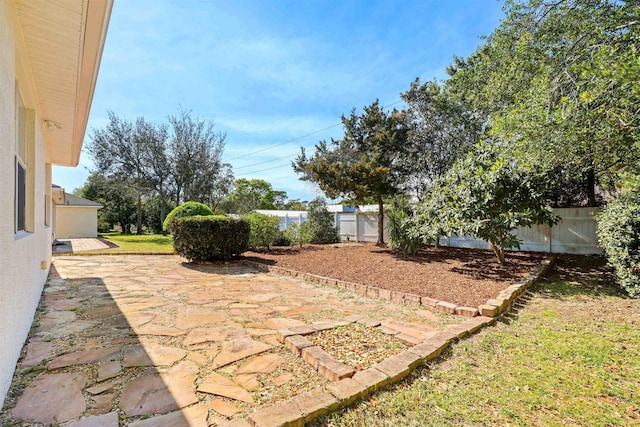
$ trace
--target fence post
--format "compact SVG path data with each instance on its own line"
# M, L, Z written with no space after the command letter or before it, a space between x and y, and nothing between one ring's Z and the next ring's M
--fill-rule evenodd
M359 231L359 212L356 212L355 215L355 231L356 237L355 241L358 242L360 241Z

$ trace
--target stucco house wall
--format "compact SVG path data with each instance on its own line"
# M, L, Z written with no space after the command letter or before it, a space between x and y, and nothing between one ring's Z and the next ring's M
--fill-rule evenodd
M52 2L44 0L0 0L0 407L4 402L22 347L29 332L51 264L52 209L51 164L76 166L78 162L112 7L112 0L68 0ZM24 149L18 149L18 141L22 141Z
M48 272L51 259L51 228L45 225L45 194L51 185L50 165L46 165L46 152L43 139L42 118L39 113L31 78L26 71L27 58L16 37L16 17L10 3L0 0L0 154L0 230L0 402L2 402L11 383L14 367L19 357L22 345L29 331L33 318ZM33 184L32 229L28 232L14 233L14 213L15 173L14 156L16 136L16 115L15 96L16 80L20 87L25 106L32 115L27 131L33 141L32 165L34 174Z

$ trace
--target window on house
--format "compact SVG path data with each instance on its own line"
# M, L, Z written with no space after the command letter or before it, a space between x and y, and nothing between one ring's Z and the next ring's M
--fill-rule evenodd
M52 171L51 164L46 164L45 169L45 189L44 212L44 226L50 226L51 221L52 188L51 181Z
M26 231L33 231L33 197L34 129L34 122L35 116L33 111L27 110L17 85L16 86L16 130L15 155L15 232Z

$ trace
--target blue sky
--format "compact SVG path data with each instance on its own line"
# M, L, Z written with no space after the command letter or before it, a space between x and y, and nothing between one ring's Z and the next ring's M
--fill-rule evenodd
M468 56L482 41L479 37L491 33L503 16L501 2L495 0L317 1L306 0L218 1L192 0L128 0L115 1L84 144L91 138L91 130L106 126L108 109L123 118L134 119L141 116L158 124L181 108L190 109L194 115L213 120L217 130L227 134L224 159L232 164L236 178L260 178L271 182L275 190L285 190L291 198L310 200L321 193L311 184L300 181L289 165L302 146L311 150L317 141L342 137L341 115L370 104L377 98L384 105L394 104L417 76L424 80L445 78L445 68L455 56ZM83 185L92 167L91 158L83 152L78 168L53 167L53 181L70 192Z

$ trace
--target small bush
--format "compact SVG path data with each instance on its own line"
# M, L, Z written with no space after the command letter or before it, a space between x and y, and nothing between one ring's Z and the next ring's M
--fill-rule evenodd
M206 216L214 214L212 210L206 205L198 202L188 201L174 208L166 217L163 225L163 229L168 232L172 232L172 224L176 219L193 216Z
M247 221L234 219L222 216L192 216L175 219L172 224L174 248L178 254L192 261L228 260L235 256L240 254L248 249L250 226Z
M289 240L291 245L298 244L301 249L303 244L311 242L312 234L309 222L304 222L300 224L294 223L290 224L285 231L285 237Z
M272 245L276 247L291 246L291 242L287 237L284 232L280 231L277 238L274 241Z
M257 213L252 213L242 217L250 223L250 229L249 246L252 248L257 248L260 246L266 247L268 251L280 234L279 225L279 217Z
M422 240L417 233L417 228L412 210L406 205L397 205L387 211L388 221L387 226L390 238L389 246L394 249L398 249L405 254L416 254L422 245Z
M329 212L327 208L326 201L322 198L318 197L309 203L308 220L309 225L308 226L311 232L311 243L318 244L334 243L340 240L337 227L335 226L334 215Z
M598 217L597 230L600 243L604 250L610 263L614 268L622 286L633 297L640 297L640 192L630 192L609 203Z

